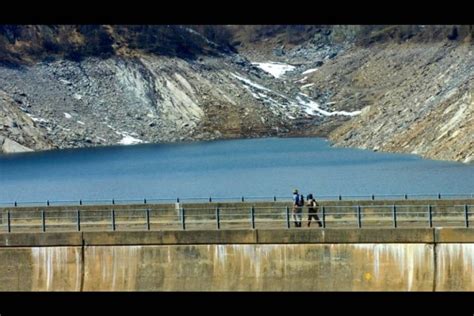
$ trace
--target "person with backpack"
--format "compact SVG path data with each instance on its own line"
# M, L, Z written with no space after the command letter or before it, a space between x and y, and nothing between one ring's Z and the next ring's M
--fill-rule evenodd
M293 194L293 208L292 210L295 227L302 227L302 216L304 203L304 199L302 194L299 194L297 189L294 189Z
M322 224L317 214L319 210L319 205L315 199L314 198L312 193L309 193L307 197L308 217L308 222L307 226L310 227L311 221L313 219L318 223L319 227L322 227Z

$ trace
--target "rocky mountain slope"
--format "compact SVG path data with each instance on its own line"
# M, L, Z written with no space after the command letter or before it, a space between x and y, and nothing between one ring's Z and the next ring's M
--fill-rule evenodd
M466 162L472 162L474 158L474 77L473 28L469 26L405 26L401 27L365 26L351 27L344 26L312 30L315 34L313 38L291 46L284 39L288 32L277 32L270 45L264 41L247 42L241 49L243 54L254 57L258 50L265 52L265 58L272 58L284 62L291 62L310 69L292 76L303 92L324 106L361 110L361 114L354 116L329 134L329 138L338 146L349 146L367 149L418 154L428 158ZM317 56L324 51L327 57Z
M399 45L395 48L390 44L375 49L363 50L342 56L328 67L332 67L331 73L333 85L340 88L331 100L342 103L355 102L364 106L362 114L331 133L330 137L337 145L354 146L376 150L413 153L436 159L470 162L474 159L474 60L472 45L468 44L457 45L452 43L437 43L428 45L422 44L409 44ZM315 85L325 80L326 69L313 77ZM347 69L349 64L358 66L348 75L334 69ZM350 86L345 83L349 80L353 82Z
M297 86L274 77L235 52L226 44L216 44L193 28L176 26L169 31L164 25L153 31L109 27L93 32L70 27L53 29L34 27L6 32L14 39L11 44L4 46L4 67L0 68L0 86L2 91L14 101L4 105L19 112L23 120L32 121L37 135L46 135L52 148L61 148L151 142L169 142L191 140L204 140L220 138L255 137L296 133L305 125L323 120L309 110L315 106L308 96L301 95ZM11 132L20 121L10 117L3 122L5 137L32 149L45 149L41 143L22 141L21 135ZM55 47L49 54L45 54L41 47L46 41L46 48ZM46 29L54 34L45 39ZM108 48L108 44L112 45L114 52L110 53ZM161 42L165 34L171 39ZM178 45L187 45L183 52Z
M23 113L17 106L15 101L2 91L0 91L0 148L5 152L15 152L32 151L30 148L43 149L49 149L53 147L51 142L42 130L38 129L34 121Z
M472 97L474 66L472 27L466 26L208 26L0 26L0 151L5 152L148 142L168 142L225 138L303 135L328 136L338 145L389 151L416 153L431 158L471 162L473 155L473 101Z
M38 130L38 135L45 135L58 148L149 142L172 142L176 141L273 135L283 135L298 128L297 119L307 120L313 116L304 110L311 106L309 97L298 95L299 90L274 81L261 70L235 56L218 59L204 57L199 61L190 61L162 56L141 55L133 58L113 57L104 60L93 57L79 62L60 60L22 68L3 68L0 84L5 94L11 96L13 101L5 105L21 111L23 119L30 118ZM4 126L8 132L14 123L4 122ZM11 138L21 143L19 138Z

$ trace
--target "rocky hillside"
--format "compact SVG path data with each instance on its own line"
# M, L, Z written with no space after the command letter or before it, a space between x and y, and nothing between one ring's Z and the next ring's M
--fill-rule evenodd
M290 126L287 116L294 111L290 108L271 108L261 103L250 94L258 84L247 78L252 76L243 66L236 66L229 60L224 61L205 58L200 63L162 56L143 55L139 57L125 58L116 56L105 60L89 58L80 62L65 60L38 64L25 68L3 68L0 84L5 92L14 101L5 105L23 111L23 116L33 120L39 134L45 134L58 148L98 145L124 144L145 142L211 139L224 137L259 136L278 132L277 128L287 130ZM3 124L8 131L20 122L11 119ZM294 116L301 115L296 107Z
M5 152L17 152L30 151L34 148L40 150L50 149L53 147L51 142L43 131L38 129L32 118L24 114L18 107L15 101L3 92L0 90L0 148Z
M467 26L134 26L9 26L0 26L0 147L3 152L150 142L168 142L225 138L302 135L329 136L338 145L389 151L416 153L431 158L471 162L473 155L473 64L473 29Z
M32 27L13 27L4 29L3 65L0 69L0 88L12 101L3 105L19 113L21 120L32 121L34 133L39 137L46 135L50 148L61 148L151 142L173 142L178 141L296 134L307 125L317 125L325 119L311 112L316 105L308 96L301 95L298 86L284 80L279 80L235 52L231 45L225 41L226 32L211 32L208 28L176 26L142 27L106 27L90 28L67 26L56 27L36 26ZM25 142L20 134L13 132L22 121L9 116L2 121L4 138L35 150L46 149L40 142ZM204 36L211 36L217 43ZM11 150L3 146L3 152Z
M356 102L364 107L360 115L331 133L329 138L339 145L385 151L406 152L436 159L470 162L474 160L474 57L472 44L441 43L432 44L405 44L396 46L389 44L373 49L359 50L342 56L312 78L316 85L326 80L328 73L332 78L332 85L339 88L332 98L333 102ZM347 70L354 67L348 75ZM349 80L352 84L346 85Z
M323 106L362 110L361 114L355 116L330 133L329 138L337 145L384 151L412 153L435 159L472 162L474 158L474 77L473 28L469 26L387 26L360 26L306 27L308 32L315 34L311 40L296 38L296 44L286 40L292 32L280 26L276 31L274 26L264 27L260 25L254 35L275 31L270 41L248 41L240 47L243 55L254 56L262 50L264 58L300 65L299 68L312 68L293 76L302 91ZM242 31L241 38L250 33Z

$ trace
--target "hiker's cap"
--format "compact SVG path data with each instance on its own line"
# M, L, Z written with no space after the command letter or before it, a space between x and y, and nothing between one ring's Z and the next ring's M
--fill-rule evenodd
M298 193L298 189L294 189L293 192L294 193Z

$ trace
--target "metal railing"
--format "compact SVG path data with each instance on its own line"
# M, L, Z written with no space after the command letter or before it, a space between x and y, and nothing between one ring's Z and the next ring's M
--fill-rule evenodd
M111 205L135 205L183 203L226 202L280 202L291 201L292 196L275 196L245 196L223 197L187 197L165 198L122 199L96 199L60 200L28 201L4 201L0 202L0 208L12 207L29 207L54 206ZM455 194L451 193L430 193L428 194L381 194L359 195L315 195L318 201L339 201L386 200L418 200L431 199L442 200L465 199L470 199L474 198L474 193L459 193Z
M38 210L5 209L0 214L0 232L6 233L19 232L57 232L80 231L182 230L260 229L283 228L293 229L298 220L290 205L284 206L262 206L254 205L250 207L211 207L207 206L199 207L184 207L163 209L151 208L116 209L117 208L101 209L54 210L46 208ZM317 212L317 219L313 218L312 226L318 228L350 228L391 227L395 228L406 227L420 228L425 227L470 227L473 205L368 205L332 206L322 204ZM306 206L301 215L303 227L309 222Z

